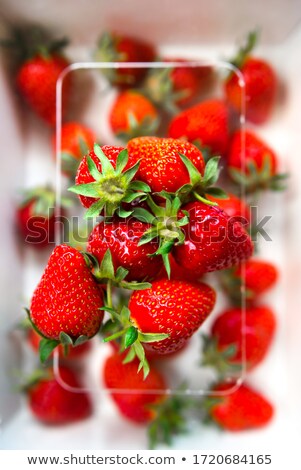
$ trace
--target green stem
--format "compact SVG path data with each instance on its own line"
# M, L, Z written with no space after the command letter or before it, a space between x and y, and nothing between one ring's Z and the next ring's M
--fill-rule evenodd
M107 295L107 307L112 309L113 308L112 297L112 281L110 280L108 280L107 285L107 292L106 297Z
M104 338L103 342L109 342L118 338L125 334L128 328L126 328L108 337Z
M196 192L193 192L193 194L197 200L201 201L199 202L203 202L207 205L212 206L218 206L218 204L216 202L210 201L207 199L201 196Z

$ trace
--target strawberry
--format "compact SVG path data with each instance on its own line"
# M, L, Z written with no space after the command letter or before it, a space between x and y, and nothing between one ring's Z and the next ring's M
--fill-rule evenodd
M210 195L206 195L209 200L214 202L231 217L236 218L236 220L241 221L243 225L250 224L251 218L251 213L250 208L247 203L238 197L231 193L227 193L227 198L223 199L219 199L214 197Z
M198 281L197 277L193 271L183 268L179 265L176 262L173 256L170 254L169 256L170 274L169 278L172 280L179 280L191 282L195 282ZM166 278L166 271L165 266L158 274L156 278L155 279L157 280Z
M95 226L88 239L87 251L93 254L97 259L100 264L107 250L110 249L115 270L120 266L128 270L127 280L131 281L135 280L140 281L154 278L162 266L162 259L158 256L151 256L158 248L158 242L154 241L141 246L137 245L140 239L149 227L149 225L141 222L133 218L123 219L115 218L108 223L102 222Z
M171 121L169 125L168 136L177 139L186 139L191 142L198 141L201 148L208 148L211 154L225 155L228 144L228 113L227 108L224 102L220 100L215 99L201 102L177 114Z
M155 51L153 46L139 39L111 32L105 32L99 39L97 50L95 55L95 59L100 62L138 62L152 62L155 58ZM115 68L102 69L102 72L111 83L120 87L134 86L141 82L147 71L147 69L143 67L138 68L129 66L119 68Z
M92 276L83 255L72 247L63 244L56 247L50 257L48 263L40 281L34 292L31 302L29 317L37 330L45 337L51 340L54 347L58 345L59 341L69 344L79 344L75 341L80 338L80 342L95 335L98 331L103 318L103 296Z
M223 382L213 386L212 393L222 395L212 399L213 403L209 410L209 415L213 421L223 429L228 431L235 432L263 427L269 423L272 418L274 413L274 409L271 403L263 396L249 386L242 384L236 389L236 383Z
M103 376L105 386L109 389L115 389L110 393L121 414L128 419L137 423L144 424L150 422L155 416L155 411L149 406L159 403L165 399L166 384L162 375L153 367L145 380L141 372L137 373L137 361L133 361L129 363L123 363L124 355L116 353L107 358L104 365ZM147 390L154 391L158 390L158 393L151 393L147 394ZM120 392L116 391L120 388Z
M243 131L241 130L234 133L231 140L227 160L230 177L237 183L244 187L247 192L252 192L258 189L264 189L269 188L275 190L279 190L283 189L282 181L288 176L284 174L277 174L278 159L274 151L259 137L253 132L249 130Z
M251 256L253 249L252 241L240 222L232 218L221 209L199 202L192 202L183 206L181 210L189 213L189 222L182 229L185 236L185 240L183 244L174 246L172 252L177 263L184 268L193 271L197 276L205 273L224 269L238 264Z
M232 308L225 311L216 318L211 328L211 336L206 338L203 359L203 364L213 366L221 376L225 375L232 372L240 372L245 365L247 371L251 370L263 361L269 350L274 338L276 326L276 320L273 311L267 307L263 306L246 308L245 316L242 308Z
M190 182L189 173L185 165L181 159L179 153L185 155L195 166L202 175L204 173L205 163L201 152L191 143L169 138L145 137L139 137L129 141L127 145L129 156L129 161L133 164L139 159L141 159L140 165L136 175L136 178L148 184L153 192L158 192L162 191L175 192L186 183Z
M145 85L145 89L147 94L154 103L167 109L172 111L176 110L177 106L181 107L187 105L197 97L199 93L207 87L212 76L212 68L205 66L203 67L189 66L189 60L179 58L179 59L164 58L162 62L173 63L177 64L166 68L159 68L151 69L148 74Z
M215 293L213 289L207 285L202 283L191 283L184 281L180 281L164 279L152 283L152 287L148 289L132 293L129 302L130 320L137 329L142 333L163 333L169 336L161 341L149 342L144 343L145 350L155 351L161 354L167 354L179 350L185 343L201 325L205 320L213 309L215 302Z
M61 344L58 349L59 353L60 360L74 360L74 361L83 356L89 352L91 348L91 343L87 341L81 344L76 347L69 347L67 355L65 355L64 349ZM42 338L32 327L28 333L28 340L30 345L35 352L39 352L40 345Z
M230 297L233 302L241 302L243 295L249 305L261 295L274 286L278 278L278 271L274 265L264 260L256 259L250 259L240 265L230 270L224 272L221 281L226 292Z
M85 392L81 391L81 384L75 372L65 366L60 366L59 370L60 382L54 375L52 370L48 369L40 374L40 378L38 378L26 387L29 407L35 418L46 424L53 425L62 425L71 423L85 419L91 415L92 411L92 406L90 398Z
M115 135L125 140L139 136L156 134L159 123L159 116L157 111L149 99L137 91L132 90L128 90L120 93L117 97L110 111L109 120L110 125Z
M95 217L102 213L109 217L116 212L123 217L130 214L122 211L122 203L132 203L136 198L142 199L150 189L145 183L136 180L132 181L138 170L139 166L139 157L131 159L133 166L129 164L127 151L121 147L111 146L105 146L101 147L95 143L93 151L83 158L78 168L76 178L76 185L68 189L79 195L79 199L84 207L89 208L85 217Z
M62 125L61 132L61 165L63 173L67 176L71 177L75 177L79 162L85 154L92 150L96 139L94 132L89 128L77 122L69 122ZM56 152L56 134L54 134L52 138L53 151Z
M17 207L16 216L16 222L18 230L24 241L29 245L36 249L44 248L55 242L55 236L56 224L64 214L64 208L55 209L55 200L56 196L54 191L47 187L38 187L33 189L25 191L22 203ZM69 199L62 198L62 205L66 207L69 203Z
M260 124L264 123L269 119L275 105L278 84L278 80L275 72L269 63L265 60L254 57L250 54L256 42L256 35L251 33L245 46L241 48L236 58L231 63L240 70L242 77L235 73L230 74L225 83L225 92L227 100L237 112L241 113L244 103L247 120L256 124ZM244 81L244 90L241 86L241 77Z

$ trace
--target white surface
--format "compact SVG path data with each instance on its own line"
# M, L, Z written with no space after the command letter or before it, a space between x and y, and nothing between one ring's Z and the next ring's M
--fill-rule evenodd
M285 83L288 91L285 104L278 109L268 125L257 129L278 153L284 168L291 171L290 189L286 195L267 194L261 202L261 212L273 216L269 225L269 232L273 241L261 245L261 257L273 260L280 270L281 278L276 288L266 297L266 301L275 309L278 320L278 330L275 342L267 360L250 375L250 382L270 398L277 410L274 421L265 430L232 435L202 428L195 421L191 425L193 432L174 441L174 448L254 449L266 446L276 448L282 445L284 435L292 441L300 434L300 417L299 394L301 380L299 363L301 330L300 307L300 276L301 256L299 215L301 204L299 185L301 136L300 131L300 113L301 89L299 79L301 72L301 59L298 53L301 43L301 28L298 33L283 44L261 50L274 64ZM92 418L75 426L59 428L47 428L34 421L25 406L21 406L20 412L12 413L17 401L8 388L9 377L4 371L0 377L2 416L7 423L1 427L0 449L68 448L129 449L146 448L146 440L144 430L121 419L107 395L93 393L97 413ZM9 168L5 165L4 184L3 214L7 214L7 209L14 197L14 189L22 179L25 187L39 182L54 181L54 168L50 156L49 133L33 116L26 124L26 139L20 131L9 89L4 79L0 81L1 104L5 100L2 106L1 130L18 175L16 180ZM13 266L17 267L19 276L22 258L24 285L20 289L20 281L16 282L16 274L10 270L4 276L1 299L6 301L1 313L1 329L4 334L20 316L19 307L27 302L43 270L48 254L37 254L28 248L20 256L11 233L12 222L10 215L5 215L3 251L3 257L13 256ZM221 57L230 49L226 43L223 47L193 48L164 46L164 52L176 55ZM102 126L96 123L101 114L101 100L89 101L83 120L92 125L100 134ZM87 372L92 378L90 383L95 392L100 385L99 379L102 354L98 351L90 362ZM85 56L84 50L75 48L69 50L75 60L82 60ZM23 14L22 2L12 1L8 10ZM5 364L6 372L11 364L8 346L3 345ZM44 15L43 11L33 8L33 15ZM98 83L94 83L93 91L99 96ZM25 171L20 166L20 159L25 166ZM113 15L115 2L111 2ZM129 8L136 2L128 2ZM192 27L191 39L195 38ZM167 36L166 44L172 36ZM195 364L188 367L194 370ZM180 43L183 38L179 32Z

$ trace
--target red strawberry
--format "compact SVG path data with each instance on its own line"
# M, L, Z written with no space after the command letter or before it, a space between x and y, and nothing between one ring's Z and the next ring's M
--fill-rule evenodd
M43 248L55 242L55 236L56 222L59 221L59 217L64 215L64 209L55 210L55 192L49 188L43 188L41 187L26 191L24 200L17 209L16 218L17 227L24 241L35 249Z
M79 163L83 156L93 149L93 146L96 140L94 132L89 128L77 122L70 122L63 124L61 130L61 157L62 171L68 176L75 176ZM56 152L56 136L54 133L52 141L54 152Z
M29 407L34 416L40 421L46 424L53 425L61 425L71 423L82 420L90 416L92 412L92 405L89 397L85 392L80 391L81 385L78 378L74 372L65 366L60 366L59 372L60 378L66 386L62 385L53 374L53 370L49 369L44 373L45 377L38 380L27 388L28 400ZM67 387L71 387L74 391L68 389Z
M183 59L177 59L165 58L163 62L174 62L182 65L159 69L151 69L148 75L145 86L147 94L153 102L168 109L172 109L176 106L184 106L190 103L202 91L208 87L209 82L212 77L212 67L199 67L189 66L189 60Z
M201 147L208 147L212 154L224 155L227 149L228 143L228 113L226 105L223 101L215 99L204 101L186 110L181 112L172 119L169 126L168 135L173 138L184 138L191 142L195 141L199 141Z
M258 297L274 286L278 278L278 272L275 266L271 263L257 259L250 259L232 270L225 272L225 276L222 280L223 285L227 293L234 301L241 298L239 294L243 285L244 288L245 296L248 303L253 302Z
M136 38L115 33L106 32L101 37L98 43L98 48L95 57L99 62L152 62L155 58L155 51L153 46L141 40ZM137 85L143 78L148 70L145 68L136 68L128 66L123 68L118 68L102 69L102 73L106 76L113 85L124 87Z
M181 208L189 213L189 223L181 228L185 235L185 240L184 244L178 245L173 248L173 254L177 263L181 266L192 271L197 275L227 268L238 264L251 256L253 250L253 246L250 238L244 229L242 224L230 217L222 210L216 207L210 206L201 202L191 202Z
M190 182L189 174L178 153L180 153L186 156L195 166L202 175L204 173L205 163L201 152L191 143L168 138L146 137L139 137L129 141L127 145L129 156L129 161L133 164L141 159L140 165L137 173L136 178L148 184L153 192L159 192L163 190L170 192L175 192L186 183Z
M89 338L97 333L103 318L103 311L99 309L103 307L103 297L87 266L86 262L82 254L73 248L64 244L56 247L50 257L46 268L31 300L30 313L31 320L40 332L46 337L58 341L62 332L68 335L74 340L83 335Z
M107 358L104 367L103 376L106 388L115 389L110 393L121 414L128 419L137 423L144 424L149 422L155 418L156 412L152 409L150 405L155 405L165 400L166 383L162 375L153 367L151 369L146 379L144 379L142 371L137 374L137 367L138 363L136 360L126 364L123 364L124 356L116 353ZM158 390L158 393L147 393L148 390L152 392ZM120 389L120 392L114 391Z
M107 250L110 249L115 270L120 266L130 271L126 279L130 281L140 281L153 278L160 270L162 266L162 258L159 256L151 256L159 247L158 242L154 241L140 246L138 244L141 237L150 226L133 218L129 218L124 220L115 218L109 223L100 222L91 233L88 241L87 250L93 254L98 260L100 264Z
M235 383L227 383L219 383L213 388L212 392L222 394L219 401L210 407L209 414L213 421L225 430L235 432L262 427L268 424L272 418L274 413L273 407L268 400L259 393L251 388L247 385L241 385L237 390Z
M207 339L204 354L204 364L214 366L221 375L235 370L231 366L237 366L237 370L241 372L241 367L245 364L248 371L252 369L262 362L269 350L274 338L276 326L276 321L274 313L267 306L246 308L245 316L242 308L233 308L225 311L216 318L211 328L211 338Z
M245 103L246 116L247 120L257 124L263 123L267 121L271 114L275 105L278 83L277 77L271 65L264 60L256 58L250 54L256 42L257 38L255 33L251 33L248 38L247 44L241 48L237 56L232 62L236 67L240 69L244 83L244 88L240 85L241 77L235 73L230 74L225 83L225 93L228 101L237 112L241 112ZM244 98L245 102L241 102Z
M17 87L22 96L28 104L35 112L39 116L45 121L53 127L56 123L56 84L63 71L69 66L69 62L62 56L55 54L45 56L37 54L32 58L23 63L18 72L17 77ZM71 92L71 85L70 76L63 81L63 101L62 116L64 117L70 96Z
M170 274L170 279L173 280L179 280L191 282L195 282L198 281L197 277L193 271L184 268L177 264L173 256L169 254ZM165 266L159 273L157 277L156 276L156 280L162 279L166 279L166 271Z
M58 349L59 353L59 357L64 360L76 360L86 354L91 348L91 343L88 341L75 347L69 347L67 356L65 354L64 349L61 344ZM40 341L41 343L42 338L32 327L28 334L28 339L29 343L35 352L39 352Z
M231 193L226 194L228 197L224 199L218 199L212 196L208 195L207 196L208 199L213 202L216 202L220 208L226 212L229 216L235 218L243 223L243 225L250 223L251 218L250 207L243 200Z
M146 135L151 135L156 133L159 123L159 116L156 109L148 98L134 90L128 90L119 94L116 99L110 112L109 120L112 130L117 136L126 140L139 136Z
M215 293L213 289L207 285L202 283L191 283L184 281L180 281L163 279L158 281L153 282L151 288L140 291L133 292L129 301L130 319L140 332L145 333L162 333L170 336L160 341L144 343L145 350L155 351L161 354L167 354L179 350L184 344L202 324L210 313L214 306L215 302Z

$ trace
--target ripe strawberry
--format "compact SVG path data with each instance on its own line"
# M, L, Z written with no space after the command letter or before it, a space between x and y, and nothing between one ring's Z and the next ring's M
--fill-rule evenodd
M177 263L185 269L189 269L197 275L227 268L238 264L251 256L253 249L252 241L244 229L242 224L230 217L221 209L199 202L191 202L181 208L189 213L189 223L182 227L185 237L185 243L173 247L173 254Z
M28 402L30 410L37 419L45 424L60 425L71 423L82 420L90 416L92 412L92 407L90 399L86 392L80 391L81 385L76 373L65 366L60 366L59 372L60 378L68 387L72 387L73 391L68 389L57 380L51 369L47 369L42 377L32 384L27 387Z
M243 294L248 304L252 303L262 294L274 286L278 278L278 272L275 266L271 263L258 259L250 259L240 265L224 273L221 281L226 292L234 302L236 301L240 302ZM244 287L243 293L242 291L242 287Z
M205 346L203 363L215 367L220 375L225 375L229 372L241 371L243 366L249 371L262 362L269 350L274 338L276 326L276 321L274 313L267 306L248 307L244 316L243 308L232 308L225 311L216 318L211 328L211 337L207 338Z
M125 140L139 136L156 134L159 123L159 116L157 111L149 99L137 91L132 90L128 90L120 93L117 97L110 111L109 122L113 132L119 137Z
M199 67L189 66L189 61L185 59L177 59L165 58L163 61L168 63L173 62L180 65L172 66L166 68L158 68L150 70L145 84L146 93L154 103L167 109L173 110L178 106L184 106L188 104L196 98L200 92L206 89L212 77L212 67Z
M18 230L24 241L31 246L36 249L44 248L55 242L55 236L56 222L59 221L59 216L65 215L62 207L60 210L55 210L55 194L53 190L47 187L43 188L41 187L26 191L23 202L18 206L16 214L16 222ZM62 202L64 205L68 202L64 197Z
M58 349L60 359L67 360L76 360L84 355L91 350L91 343L87 341L75 347L69 347L67 355L65 355L64 349L61 344ZM28 340L30 345L35 352L38 352L42 338L32 327L28 333Z
M56 247L50 257L46 268L31 300L30 313L30 319L44 337L59 341L62 333L70 336L71 340L76 340L81 336L92 337L97 333L103 318L103 311L99 309L103 307L103 297L87 266L86 262L82 254L73 248L64 244Z
M115 270L120 266L128 270L127 280L131 281L135 280L140 281L154 278L162 266L162 258L159 256L151 256L159 247L158 242L154 241L140 246L138 244L142 236L149 227L149 225L141 222L132 218L124 219L115 218L108 223L102 222L95 226L90 235L87 246L87 250L91 253L101 262L107 250L110 249Z
M213 421L225 430L235 432L262 427L268 424L273 417L274 411L272 404L267 399L247 385L242 385L234 391L230 390L236 387L235 383L226 383L218 383L211 392L222 394L221 399L213 399L215 402L209 410L209 414Z
M191 142L198 141L202 148L207 146L212 154L224 155L227 149L228 143L228 113L226 105L223 101L215 99L202 102L181 112L172 119L170 123L168 133L169 137L186 139Z
M64 174L70 177L75 177L79 162L85 154L92 150L96 139L94 132L89 128L77 122L69 122L62 125L61 132L61 160L62 170ZM53 151L56 152L56 134L54 134L52 138Z
M155 51L153 46L139 39L132 37L110 32L105 32L99 40L97 50L95 56L96 60L102 62L152 62L155 58ZM102 69L102 73L106 76L111 83L120 87L135 86L143 79L148 69L142 67L138 68L128 66L123 68L116 68Z
M240 84L241 78L235 73L230 74L225 83L225 93L228 101L239 114L242 110L243 98L245 101L246 119L256 124L262 124L268 120L272 112L275 105L278 83L276 74L271 65L264 60L253 57L250 53L251 52L256 40L254 33L250 33L247 44L239 51L238 56L232 62L240 71L245 84L243 89Z
M138 364L136 360L129 363L123 363L124 355L116 353L107 358L104 365L103 378L105 385L108 389L115 389L110 393L121 414L128 419L137 423L144 424L149 422L155 418L156 414L155 410L151 408L151 405L158 404L166 399L165 393L166 385L164 378L153 366L145 380L141 371L137 374L137 366ZM147 393L148 390L153 391L158 390L158 393ZM120 389L120 392L116 391Z
M190 270L184 268L177 264L173 256L169 254L170 273L170 277L168 277L172 280L179 280L191 282L195 282L199 280L198 279L194 272ZM157 280L162 279L166 279L166 271L165 266L158 274L156 278L155 279Z
M235 218L243 223L243 225L250 224L251 218L250 208L247 203L238 197L231 193L226 194L228 197L224 199L218 199L208 194L207 197L210 201L216 202L220 208L226 212L229 216Z
M155 351L161 354L167 354L179 350L184 344L202 324L210 313L214 306L216 296L214 290L206 284L164 279L152 283L152 287L148 289L132 293L129 303L130 316L130 320L139 331L143 333L162 333L170 335L161 341L149 342L143 344L145 350Z
M129 156L129 161L133 164L141 159L140 165L137 173L136 178L148 184L153 192L159 192L163 190L170 192L175 192L186 183L190 182L189 174L187 169L181 159L179 153L185 155L195 166L202 175L204 173L205 163L201 152L191 143L168 138L146 137L139 137L129 141L127 145Z

